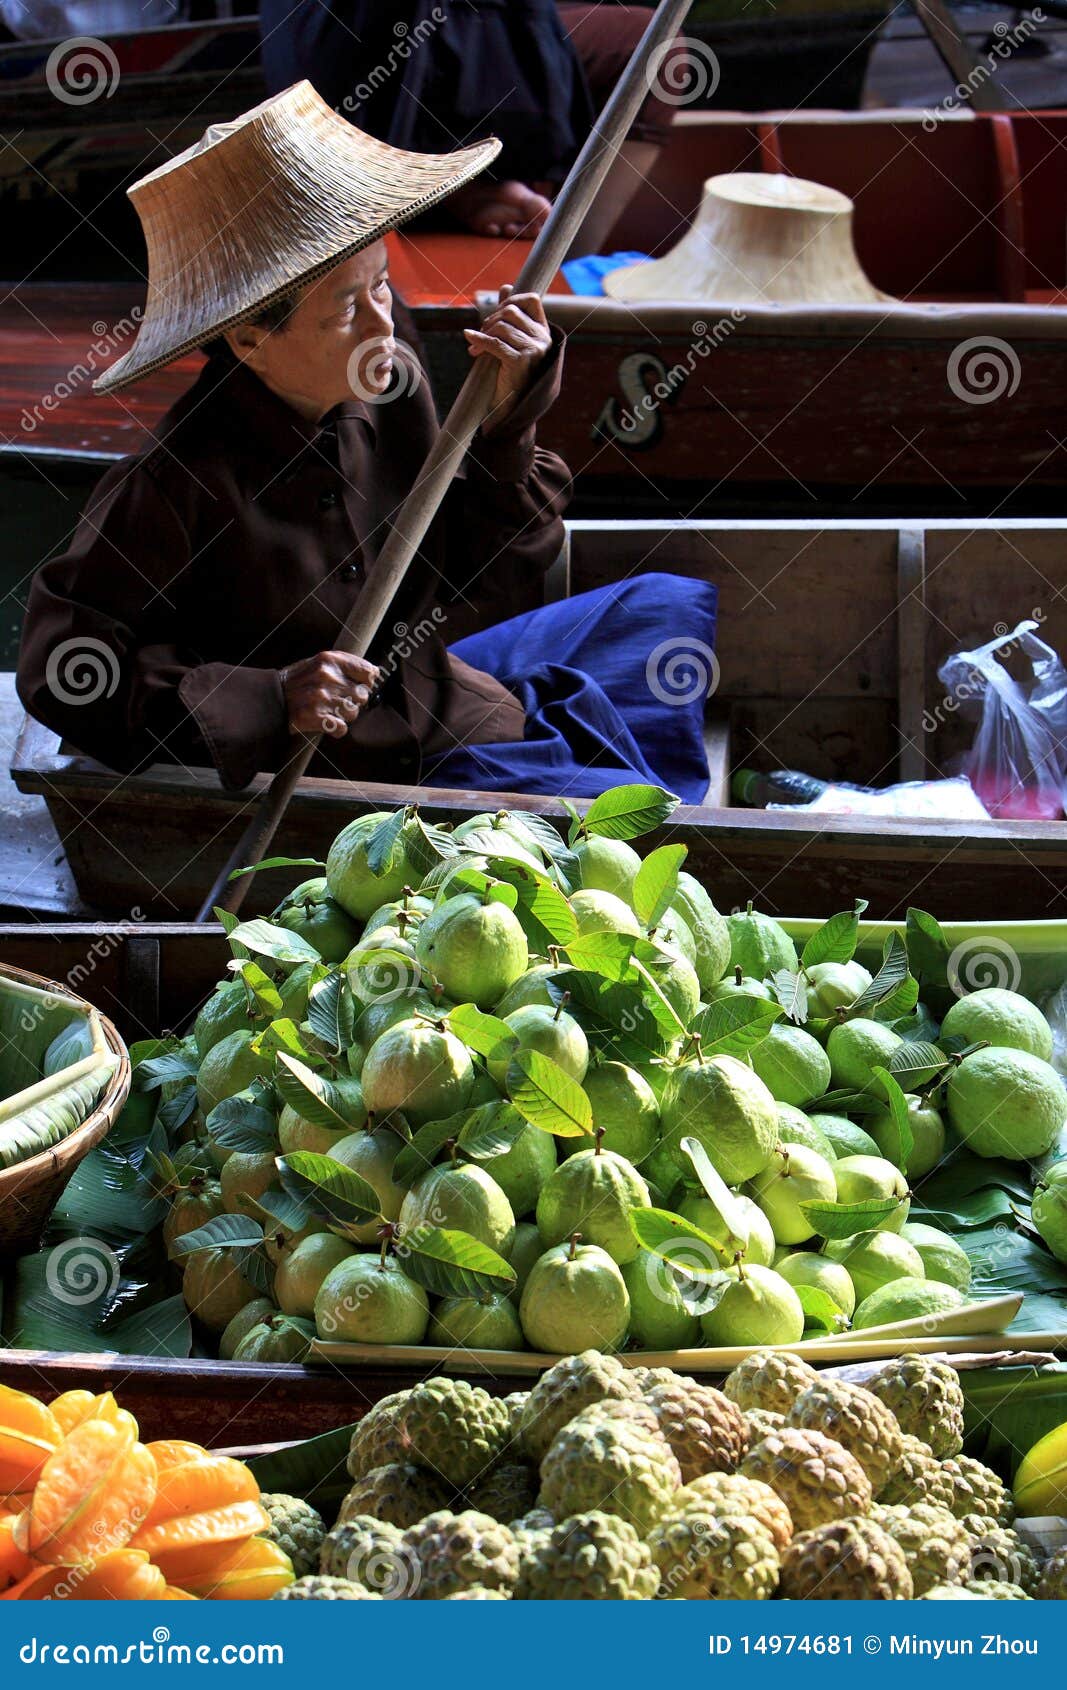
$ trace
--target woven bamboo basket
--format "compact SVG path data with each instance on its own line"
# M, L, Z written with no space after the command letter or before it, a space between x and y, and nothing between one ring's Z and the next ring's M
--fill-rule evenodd
M63 986L35 974L0 964L0 1032L3 1036L0 1075L0 1148L16 1123L30 1115L35 1122L50 1117L60 1123L82 1114L80 1121L51 1144L0 1170L0 1261L36 1248L48 1219L79 1162L99 1143L116 1119L129 1094L131 1071L127 1048L109 1019ZM42 1072L41 1059L52 1042L69 1035L82 1048L49 1072Z

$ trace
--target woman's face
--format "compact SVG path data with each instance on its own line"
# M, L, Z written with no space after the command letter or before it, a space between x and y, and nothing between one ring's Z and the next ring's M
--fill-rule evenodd
M350 258L305 289L293 313L280 329L270 330L246 324L234 332L230 343L267 385L307 414L319 417L341 402L355 397L371 401L387 389L392 373L395 348L386 247L383 239Z

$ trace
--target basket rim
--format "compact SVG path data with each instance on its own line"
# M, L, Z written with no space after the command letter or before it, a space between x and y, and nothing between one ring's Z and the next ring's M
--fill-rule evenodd
M96 1006L72 992L62 983L0 961L0 978L45 989L51 994L68 999L75 1009L95 1012L109 1051L119 1060L101 1099L89 1116L62 1141L0 1172L0 1200L10 1199L19 1192L45 1183L70 1163L79 1161L105 1136L129 1096L132 1074L128 1050L112 1020Z

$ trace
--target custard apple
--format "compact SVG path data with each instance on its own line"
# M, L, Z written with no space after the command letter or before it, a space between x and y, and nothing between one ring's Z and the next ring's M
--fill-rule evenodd
M320 1570L323 1574L348 1579L387 1599L402 1599L410 1595L415 1579L411 1555L403 1548L401 1528L365 1515L357 1515L334 1526L323 1542L320 1557Z
M799 1534L782 1554L781 1595L789 1599L844 1600L877 1600L912 1599L913 1584L904 1552L893 1537L869 1518L838 1520Z
M771 1536L755 1518L736 1515L724 1517L691 1509L681 1516L673 1513L650 1532L647 1542L660 1575L659 1596L664 1599L703 1600L755 1600L773 1597L779 1581L780 1555Z
M275 1592L270 1600L327 1599L353 1600L382 1599L374 1593L347 1579L318 1575L302 1576L291 1584Z
M953 1493L952 1500L948 1505L958 1519L971 1514L981 1515L1003 1525L1011 1525L1014 1518L1014 1506L1010 1492L994 1472L975 1459L962 1455L942 1462L942 1473L951 1480Z
M661 1434L649 1430L637 1420L599 1414L596 1403L561 1428L541 1463L541 1502L560 1522L575 1514L602 1510L630 1521L642 1537L667 1512L682 1481L677 1459Z
M403 1531L430 1513L448 1508L453 1499L452 1488L430 1473L409 1463L391 1463L373 1470L357 1479L345 1497L339 1517L339 1522L346 1522L358 1516L365 1515L398 1527Z
M867 1382L867 1388L893 1412L903 1433L912 1435L927 1443L939 1459L955 1456L963 1448L964 1398L957 1371L949 1365L918 1355L898 1357L877 1371Z
M510 1436L510 1412L503 1400L464 1380L440 1377L425 1381L408 1391L398 1411L402 1440L406 1448L406 1460L424 1468L458 1490L464 1490L485 1475L506 1450Z
M671 1385L659 1384L648 1390L644 1399L653 1410L661 1431L677 1458L684 1483L710 1472L734 1472L747 1449L748 1433L743 1414L723 1393L712 1387L678 1379Z
M319 1551L326 1533L325 1523L317 1510L300 1498L282 1493L266 1493L260 1495L260 1502L270 1518L270 1527L261 1534L275 1543L289 1556L297 1579L319 1569Z
M895 1473L903 1458L902 1435L894 1415L880 1400L862 1387L837 1381L820 1380L798 1396L786 1416L791 1426L820 1431L844 1446L867 1472L876 1499Z
M519 1572L519 1546L508 1527L488 1516L469 1509L457 1514L444 1510L430 1515L404 1532L401 1548L413 1555L416 1563L414 1583L410 1594L417 1599L438 1599L472 1586L513 1591Z
M376 1468L389 1464L404 1462L407 1458L401 1438L399 1423L399 1412L408 1394L406 1390L383 1397L369 1409L353 1430L347 1463L349 1473L354 1480Z
M508 1410L510 1419L509 1452L517 1457L520 1449L521 1427L529 1392L521 1391L509 1393L502 1400Z
M1051 1556L1043 1565L1036 1595L1039 1600L1067 1600L1067 1549L1061 1549Z
M1026 1541L1012 1528L999 1525L981 1514L965 1515L958 1523L969 1534L970 1558L967 1582L993 1581L1018 1585L1030 1596L1036 1596L1042 1577L1042 1563Z
M779 1495L763 1482L738 1474L711 1473L700 1477L683 1486L676 1496L671 1512L683 1515L691 1511L723 1517L747 1516L756 1520L768 1533L780 1552L792 1538L794 1528L788 1507Z
M505 1462L495 1468L468 1491L468 1503L472 1509L506 1523L525 1515L535 1505L538 1489L538 1477L535 1469L523 1463Z
M758 1409L743 1410L748 1432L748 1441L750 1447L772 1431L782 1430L786 1424L785 1415L774 1411Z
M515 1598L527 1600L611 1600L652 1599L660 1581L649 1549L627 1521L599 1510L573 1515L549 1532L542 1533L523 1549Z
M511 1592L500 1588L488 1588L478 1585L472 1585L450 1593L443 1600L507 1600L511 1598Z
M932 1503L951 1510L954 1494L951 1476L944 1473L941 1464L934 1456L929 1446L910 1434L904 1434L901 1439L903 1452L901 1464L880 1493L880 1501L887 1505L911 1506L917 1502Z
M737 1365L726 1378L723 1388L726 1395L744 1411L755 1409L786 1414L801 1393L818 1382L819 1375L808 1363L786 1352L772 1351L759 1351L750 1355Z
M966 1582L969 1577L971 1541L964 1527L948 1510L931 1504L917 1503L913 1507L876 1505L871 1518L893 1537L905 1554L916 1596L921 1596L929 1589L941 1584Z
M540 1463L559 1430L590 1404L607 1400L638 1400L638 1391L630 1374L616 1358L588 1349L578 1355L563 1358L547 1369L528 1394L521 1419L521 1442L524 1455L533 1463Z
M979 1580L968 1583L964 1588L971 1594L985 1600L1026 1600L1033 1599L1020 1586L1007 1582L988 1580Z
M645 1396L655 1387L663 1385L673 1386L680 1382L688 1386L697 1382L689 1376L679 1374L669 1367L654 1368L642 1366L635 1366L628 1369L628 1375L639 1394Z
M740 1467L743 1475L768 1485L786 1504L796 1533L837 1519L866 1515L871 1508L872 1488L868 1475L854 1455L836 1440L816 1431L788 1426L778 1433L773 1432L751 1449Z

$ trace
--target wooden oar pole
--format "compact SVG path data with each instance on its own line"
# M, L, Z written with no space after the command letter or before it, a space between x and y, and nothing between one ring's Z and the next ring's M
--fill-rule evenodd
M482 357L472 367L411 490L400 509L335 648L365 656L478 429L491 410L496 373L492 360ZM589 135L521 269L515 291L542 293L553 279L649 89L648 72L652 56L679 30L692 0L661 0L631 59ZM198 914L198 922L209 921L216 906L236 913L247 893L252 875L229 880L233 870L260 862L266 856L298 783L319 746L321 735L303 736L289 761L274 776Z

